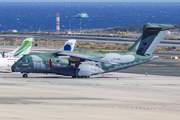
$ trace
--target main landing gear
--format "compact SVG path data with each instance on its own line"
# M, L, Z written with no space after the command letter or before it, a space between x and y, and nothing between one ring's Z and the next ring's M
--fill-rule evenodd
M23 74L23 78L28 78L28 75L27 74Z
M90 78L90 76L72 76L72 78Z

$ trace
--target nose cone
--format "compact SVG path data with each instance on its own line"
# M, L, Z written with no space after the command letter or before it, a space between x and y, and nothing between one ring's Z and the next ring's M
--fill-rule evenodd
M16 63L12 65L11 70L13 72L15 72L16 64L15 66Z

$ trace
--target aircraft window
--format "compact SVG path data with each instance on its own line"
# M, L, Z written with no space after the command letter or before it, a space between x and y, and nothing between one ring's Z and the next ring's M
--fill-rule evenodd
M22 62L29 62L29 59L28 58L24 58L23 57Z
M26 62L26 58L24 58L23 57L22 62Z
M29 60L30 59L26 58L26 62L29 62Z
M18 60L20 61L24 58L22 57Z

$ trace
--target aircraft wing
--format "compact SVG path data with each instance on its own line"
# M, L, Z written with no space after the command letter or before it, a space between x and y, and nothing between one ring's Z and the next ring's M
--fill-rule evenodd
M57 56L68 56L76 58L80 58L80 59L93 61L105 63L110 64L115 64L117 63L113 63L105 60L100 59L102 58L102 56L96 57L90 54L91 55L86 55L74 52L61 52L57 53Z

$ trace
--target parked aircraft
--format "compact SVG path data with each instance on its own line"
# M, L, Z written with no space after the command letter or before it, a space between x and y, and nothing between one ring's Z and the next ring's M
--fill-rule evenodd
M1 56L0 54L0 68L9 67L10 67L20 58L24 55L27 54L29 54L31 49L34 38L26 38L18 48L11 52L5 53L4 52Z
M66 51L73 51L76 43L76 40L74 39L70 39L66 41L64 45L60 50L61 51L65 50Z
M19 59L24 55L27 54L29 54L31 49L34 38L27 38L23 41L22 45L15 50L6 54L5 54L3 58L0 58L0 68L10 67ZM73 51L76 41L77 40L72 39L71 40L67 40L65 44L60 50L64 50Z
M19 58L23 56L25 54L29 54L31 49L34 38L27 38L22 42L21 46L20 46L13 51L7 53L3 52L3 54L0 54L0 58Z
M133 44L127 52L123 53L111 53L105 54L89 52L69 51L59 51L46 53L34 54L25 55L15 63L12 67L12 72L19 72L23 73L23 77L28 77L27 73L53 73L61 75L72 76L72 78L81 77L89 77L92 75L108 72L110 72L130 67L152 60L158 57L159 56L153 56L151 55L168 30L174 27L170 25L158 24L146 24L143 28L143 33L139 39ZM71 56L67 59L58 58L61 56Z

